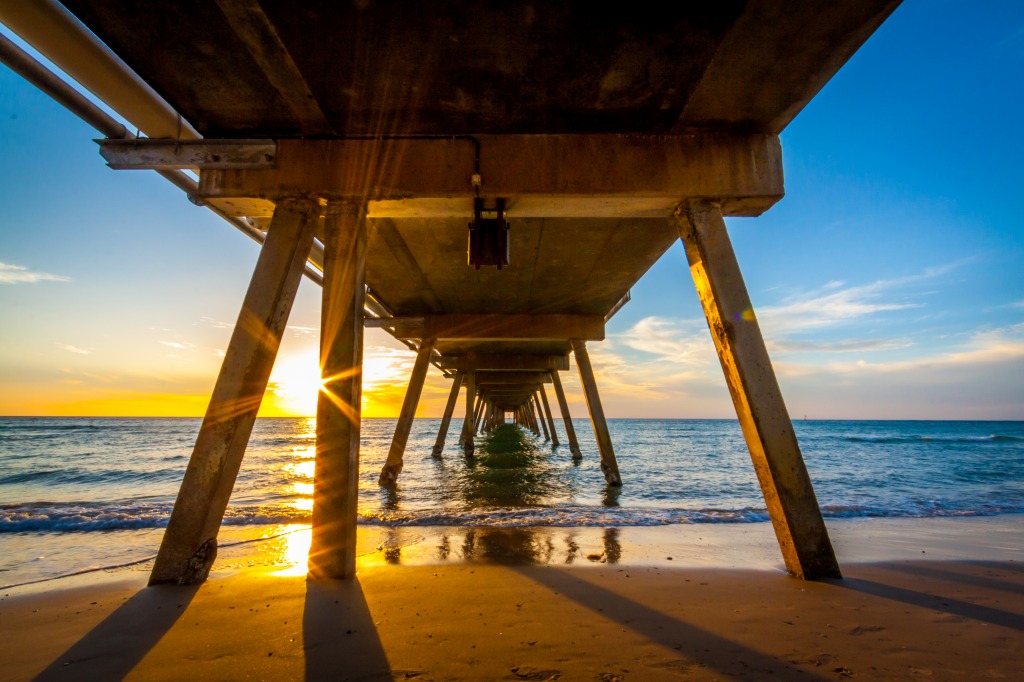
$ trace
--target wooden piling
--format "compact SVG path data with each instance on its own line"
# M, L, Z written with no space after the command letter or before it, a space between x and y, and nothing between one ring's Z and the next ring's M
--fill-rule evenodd
M312 522L312 540L307 564L309 580L349 579L355 572L361 414L364 285L367 244L365 216L361 205L353 203L330 204L324 224L324 279L322 295L320 352L321 386L318 396Z
M690 269L709 325L732 398L788 571L793 575L804 579L839 578L841 574L792 425L779 388L719 207L708 202L687 202L676 211L679 232L685 247Z
M446 437L462 383L464 375L463 371L460 370L455 373L452 386L442 419L437 438L432 450L432 456L439 458L444 448Z
M412 426L434 345L434 339L423 339L420 344L399 418L388 455L379 478L379 484L385 486L394 485L403 467L403 458L409 435Z
M571 340L584 392L601 458L601 469L609 485L616 486L621 486L621 479L618 468L611 439L586 346L586 342L580 338Z
M294 199L278 203L244 300L149 580L150 584L169 583L198 584L206 579L217 552L217 536L265 390L313 240L321 208L318 202L310 199Z

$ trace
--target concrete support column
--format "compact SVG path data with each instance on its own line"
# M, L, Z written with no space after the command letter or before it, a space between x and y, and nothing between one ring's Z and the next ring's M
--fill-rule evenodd
M550 373L563 421L572 457L577 460L582 458L568 405L560 378L557 370L552 370Z
M265 390L313 240L320 213L320 203L311 199L281 201L276 209L244 300L150 577L150 584L168 583L197 584L205 580L217 553L217 536Z
M548 426L536 392L530 398L532 407L536 412L537 421L542 429L545 441L550 441L551 437L548 430Z
M465 452L467 456L473 456L475 449L473 427L475 415L474 412L474 403L476 392L476 372L472 371L467 371L465 379L466 409L465 416L460 444L464 447Z
M490 433L493 429L493 414L494 410L493 401L488 400L485 405L485 409L481 425L482 431L485 433Z
M555 447L559 446L560 444L555 427L552 413L543 383L539 386L539 393L541 397L544 414L550 434L552 445Z
M480 427L486 403L484 396L482 394L478 397L474 413L473 434L475 435L480 432Z
M460 369L454 376L451 390L448 398L436 441L432 451L432 457L440 457L443 450L451 419L461 386L463 381L464 374Z
M619 473L612 443L605 418L585 341L581 339L572 339L571 343L573 348L582 384L601 458L601 469L609 485L616 486L621 486L621 478Z
M328 208L324 232L324 275L321 314L320 362L322 385L318 396L311 545L308 561L308 578L312 580L348 579L355 575L362 381L364 284L367 241L364 208L357 204L332 204Z
M403 466L404 453L415 415L434 345L434 339L423 339L420 344L401 411L387 459L379 477L379 484L385 486L394 485Z
M682 205L677 211L678 226L693 277L787 568L792 575L805 579L840 578L841 574L757 321L719 207L711 203L695 202Z
M536 422L535 416L532 403L528 398L523 406L524 414L525 414L528 427L535 435L539 436L540 432Z

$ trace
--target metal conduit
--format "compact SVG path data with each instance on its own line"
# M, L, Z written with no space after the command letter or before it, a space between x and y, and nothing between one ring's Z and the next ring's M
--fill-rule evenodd
M74 16L56 0L0 0L0 21L37 50L71 78L91 92L151 138L200 139L201 135L146 83Z
M55 0L36 0L28 3L17 0L0 0L0 20L76 81L151 137L167 137L175 139L201 139L201 135L71 14ZM137 137L121 124L7 38L0 34L0 59L13 70L108 138L131 139ZM245 220L232 216L198 199L198 183L180 170L163 170L158 173L187 194L190 200L209 209L261 245L265 240L265 234ZM323 245L315 240L308 261L304 275L322 287ZM371 292L365 311L376 317L388 317L393 315ZM409 340L401 340L408 347L416 351L416 345ZM441 369L439 358L434 358L431 363Z
M0 61L108 138L133 140L136 136L120 123L6 37L0 34ZM194 203L202 203L197 199L198 183L180 170L162 170L157 172L188 195ZM260 244L266 240L263 232L242 219L230 216L212 206L206 205L209 209ZM315 244L309 259L316 265L322 268L323 260L323 245ZM305 272L307 277L322 286L322 275L313 268L307 265Z

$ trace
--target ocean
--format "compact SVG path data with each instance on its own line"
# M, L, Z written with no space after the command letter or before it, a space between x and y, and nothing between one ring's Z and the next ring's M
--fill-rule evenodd
M613 528L675 524L750 523L768 518L738 423L733 420L610 420L609 425L624 483L622 489L608 489L600 472L597 446L586 419L574 420L584 459L574 464L559 420L559 448L528 433L515 448L478 439L477 457L468 461L454 442L462 423L454 419L442 460L429 457L440 420L416 419L405 453L405 467L394 491L376 485L395 427L394 419L367 419L362 426L359 523L390 528L428 526L525 528L539 526ZM201 422L197 418L0 418L0 588L102 568L145 564L156 551ZM1024 513L1024 422L878 421L815 421L795 421L795 429L825 518L987 516ZM281 536L309 527L316 425L314 419L258 419L224 522L221 539L225 545Z

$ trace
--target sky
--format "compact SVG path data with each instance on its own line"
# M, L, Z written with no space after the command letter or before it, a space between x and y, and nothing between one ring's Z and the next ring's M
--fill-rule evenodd
M1024 419L1024 224L1018 211L1024 192L1024 6L1016 0L906 0L782 133L786 197L761 217L726 220L789 412L797 419ZM257 245L152 172L108 170L97 151L96 132L0 64L0 415L202 416L258 253ZM606 342L588 344L606 412L612 418L730 418L735 416L681 246L678 242L632 289L632 299L608 324ZM308 415L315 410L320 289L303 280L260 415ZM364 417L397 416L414 355L380 330L367 329L364 354ZM417 416L440 416L450 383L431 368ZM574 365L563 376L574 417L585 418L586 411Z

